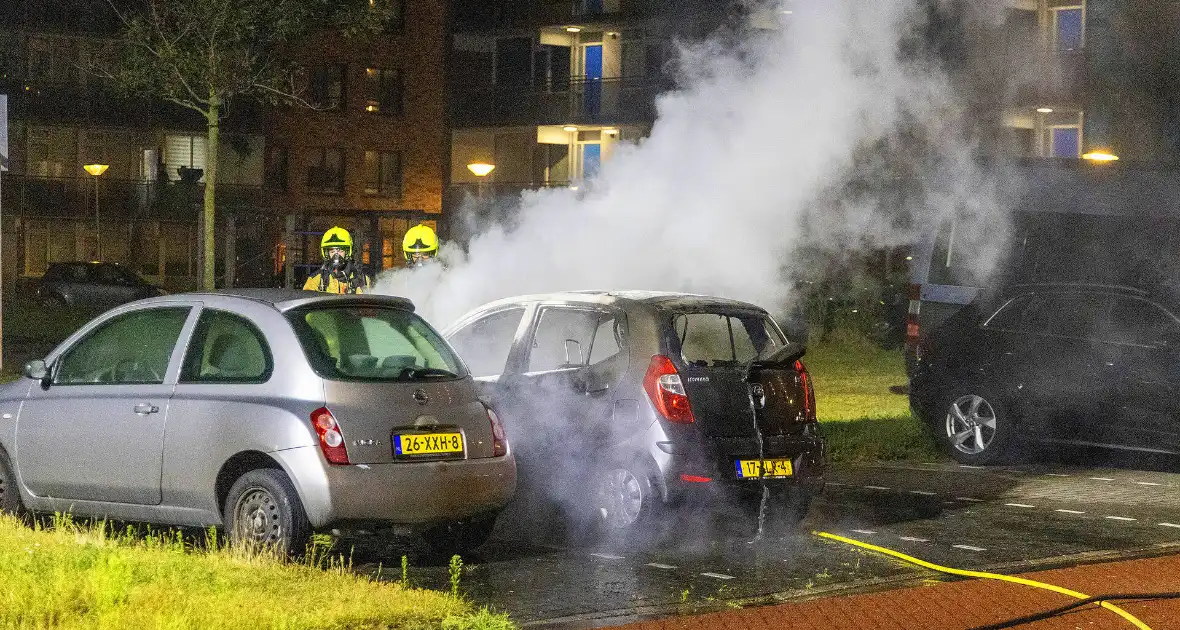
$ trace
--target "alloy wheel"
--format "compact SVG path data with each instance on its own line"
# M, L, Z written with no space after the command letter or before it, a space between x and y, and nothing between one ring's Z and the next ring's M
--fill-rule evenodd
M996 435L997 420L995 410L983 397L973 394L969 394L960 397L951 403L946 416L945 427L946 437L950 445L959 452L970 455L977 455L984 452L993 441Z
M644 492L641 482L630 470L623 468L614 468L606 471L599 485L595 503L596 514L609 529L622 529L632 525L639 520L642 513L644 501Z

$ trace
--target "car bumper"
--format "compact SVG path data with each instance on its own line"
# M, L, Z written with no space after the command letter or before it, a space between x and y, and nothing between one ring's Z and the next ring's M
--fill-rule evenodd
M738 478L736 460L752 457L721 456L685 453L681 456L672 458L661 474L666 490L666 499L671 502L706 493L742 494L748 492L761 492L763 486L758 478ZM800 487L817 494L824 490L828 455L826 442L820 437L799 437L791 440L781 454L766 455L766 459L790 459L792 464L791 476L766 479L766 483L773 488Z
M455 461L348 465L328 465L316 447L309 446L272 453L287 471L298 491L311 524L317 528L350 523L379 523L427 527L436 524L456 521L502 509L513 496L516 486L516 464L513 456Z

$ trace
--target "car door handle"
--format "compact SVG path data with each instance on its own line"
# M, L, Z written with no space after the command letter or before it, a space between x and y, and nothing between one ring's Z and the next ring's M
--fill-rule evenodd
M159 410L158 406L147 403L141 403L134 406L134 412L139 415L143 416L154 413L157 413Z

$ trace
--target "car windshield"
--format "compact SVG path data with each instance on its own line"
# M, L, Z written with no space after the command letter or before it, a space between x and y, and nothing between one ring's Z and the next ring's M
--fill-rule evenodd
M768 355L786 344L786 339L766 314L753 312L694 312L677 314L673 318L673 327L680 346L682 359L688 364L705 367L735 366L748 364L758 357Z
M338 380L409 381L458 378L466 375L464 368L445 341L423 320L415 314L401 309L364 305L350 305L300 309L288 315L313 368L323 377Z

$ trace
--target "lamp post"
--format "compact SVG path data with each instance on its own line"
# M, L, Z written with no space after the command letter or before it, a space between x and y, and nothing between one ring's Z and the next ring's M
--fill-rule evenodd
M481 162L467 164L467 168L478 178L477 196L482 199L484 196L484 184L486 176L492 172L495 168L495 164Z
M94 258L97 260L101 259L101 248L99 202L98 188L99 178L110 166L106 164L93 163L95 164L88 164L83 167L85 171L94 177L95 205L95 253Z

